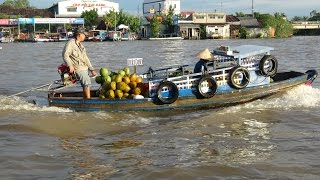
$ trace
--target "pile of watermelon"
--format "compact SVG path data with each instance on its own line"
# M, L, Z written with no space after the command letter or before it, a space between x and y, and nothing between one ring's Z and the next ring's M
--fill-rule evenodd
M99 98L103 99L107 98L108 99L122 99L124 98L131 99L138 95L140 95L142 91L145 91L143 82L142 81L142 77L138 76L134 73L130 74L130 69L127 67L123 68L123 69L118 71L118 73L114 72L109 73L108 69L104 67L100 69L100 76L95 77L95 81L99 84L101 84L101 86L98 92Z

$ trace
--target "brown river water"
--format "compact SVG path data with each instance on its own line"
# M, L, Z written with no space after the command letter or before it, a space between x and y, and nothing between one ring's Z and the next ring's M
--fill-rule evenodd
M173 111L116 113L94 112L96 113L74 112L67 109L48 107L45 92L33 91L13 98L7 96L59 79L57 67L62 61L61 54L64 43L15 43L7 44L1 43L0 55L0 179L28 180L43 179L190 179L320 179L320 77L315 81L312 87L300 86L283 95L236 106L211 110L185 111ZM178 64L191 64L197 61L195 54L206 47L212 49L221 45L237 46L247 44L270 46L276 48L273 52L279 62L279 71L293 70L304 72L309 69L320 70L320 36L312 37L295 37L287 39L223 40L181 41L152 41L106 42L99 43L84 42L92 62L97 68L106 67L110 70L116 71L126 66L127 58L144 58L144 66L138 67L138 72L144 72L151 66L155 68Z

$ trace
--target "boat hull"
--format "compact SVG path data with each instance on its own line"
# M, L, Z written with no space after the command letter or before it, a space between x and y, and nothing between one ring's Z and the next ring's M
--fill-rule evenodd
M153 41L160 40L182 40L185 38L179 37L163 37L161 38L149 38L149 40L155 40Z
M269 84L241 89L235 89L224 91L218 91L213 97L201 99L195 97L179 97L176 101L171 104L164 104L158 103L154 98L134 99L124 99L118 100L100 99L97 97L93 97L90 99L82 99L82 92L56 92L48 94L49 106L53 106L73 109L76 111L109 111L113 112L122 111L140 111L163 110L178 109L182 110L187 109L197 109L216 108L238 104L268 97L274 94L284 92L294 87L308 82L308 74L297 72L286 72L284 73L278 73L274 78L274 82Z

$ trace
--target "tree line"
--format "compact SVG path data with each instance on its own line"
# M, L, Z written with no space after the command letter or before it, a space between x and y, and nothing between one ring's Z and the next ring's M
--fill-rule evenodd
M298 16L294 16L292 19L292 21L320 21L320 12L319 12L315 10L314 10L310 12L310 16L304 16L300 17Z
M37 17L35 16L42 17L53 17L53 14L49 11L46 9L38 9L34 7L31 7L29 1L27 0L5 0L0 6L0 18L3 19L7 19L11 18L13 19L18 18L22 18Z
M121 10L118 12L111 10L107 13L101 18L98 17L98 15L97 11L93 9L93 10L86 11L82 12L81 17L84 18L85 24L88 28L91 28L96 25L97 29L107 30L114 30L118 25L123 24L129 26L129 30L133 32L135 32L139 29L140 25L140 21L139 17L128 14Z
M99 29L114 30L118 25L123 24L130 26L130 31L135 32L139 29L140 23L140 18L126 13L122 10L118 12L112 10L104 15L103 17L98 17L98 14L96 10L92 10L88 11L84 11L81 15L82 18L84 18L86 27L91 28L94 26ZM54 16L51 12L46 9L37 9L30 6L29 0L5 0L0 6L0 18L5 19L9 18L36 17L52 17ZM275 30L275 37L287 37L291 36L295 33L291 24L286 18L286 15L283 13L267 14L261 14L255 11L254 15L261 24L266 31L271 28ZM161 29L161 25L165 25L167 33L174 33L174 9L170 5L168 12L165 16L155 15L150 19L151 37L159 37ZM301 17L296 16L291 19L291 21L320 21L320 12L314 10L310 12L310 17L305 16ZM240 28L240 37L246 38L247 30L244 28ZM202 26L200 29L201 36L205 38L205 28ZM235 16L240 17L247 16L241 12L237 12Z

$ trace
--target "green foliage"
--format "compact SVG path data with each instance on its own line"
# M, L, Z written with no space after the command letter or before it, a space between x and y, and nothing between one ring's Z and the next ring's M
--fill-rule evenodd
M165 16L163 24L166 26L169 32L169 33L173 33L174 27L174 13L175 9L170 5L169 7L168 14Z
M200 24L200 38L203 39L207 39L207 35L206 26L202 24Z
M295 16L290 20L295 21L303 21L303 18L298 16Z
M112 30L116 29L115 28L118 24L120 18L119 17L119 13L115 12L117 11L111 10L110 10L108 14L107 12L107 14L103 16L103 19L106 23L107 21L107 29Z
M292 24L282 18L278 19L278 22L276 28L275 36L281 38L285 38L289 37L293 35L293 28Z
M6 0L1 4L3 5L12 6L16 5L15 4L14 0Z
M71 24L67 24L66 23L65 28L67 31L72 31L73 27Z
M103 16L103 21L107 22L108 26L107 28L110 30L114 30L117 25L123 24L129 26L130 31L135 32L139 29L140 25L140 21L139 17L127 14L128 13L123 12L123 10L120 10L120 12L115 12L114 10L110 10L109 13L108 13Z
M93 9L89 11L86 11L82 12L81 17L84 18L85 24L87 26L92 27L93 25L97 25L98 23L98 15L97 10Z
M239 35L241 39L245 39L249 36L249 32L248 32L247 28L243 27L240 27L239 34Z
M160 26L161 24L158 19L157 16L153 16L153 17L150 23L151 33L151 37L159 37L160 30L161 26Z
M129 16L129 21L128 25L129 25L131 31L136 32L139 30L140 25L140 21L139 17L135 16Z
M41 32L46 32L48 30L49 32L49 27L51 27L47 24L35 24L35 30Z
M310 12L310 18L307 20L312 21L320 21L320 12L315 11L317 10L312 10L314 11Z
M310 17L316 16L318 13L316 10L314 10L310 12Z
M7 5L17 8L25 8L30 7L30 4L28 0L6 0L1 4L3 5Z
M10 18L10 16L4 13L0 13L0 19L6 19Z
M128 25L129 21L129 16L124 12L122 11L124 10L121 10L117 13L118 25L123 24Z
M236 12L236 16L239 17L245 17L245 14L242 12Z
M293 19L292 17L292 21L320 21L320 12L318 12L315 10L314 10L310 12L310 17L306 16L301 17L295 16Z
M255 17L262 23L262 27L268 29L266 28L272 27L276 27L277 23L275 18L273 18L275 17L269 14L262 14Z
M291 23L286 20L286 16L282 13L275 13L274 15L266 14L260 14L256 17L262 24L263 28L267 29L267 31L270 27L275 28L275 36L278 38L284 38L292 36L293 32L293 27Z
M139 17L130 15L126 13L122 12L124 11L122 9L118 14L119 19L118 23L120 24L124 24L129 26L130 30L131 31L135 32L139 29L140 25L140 21Z

